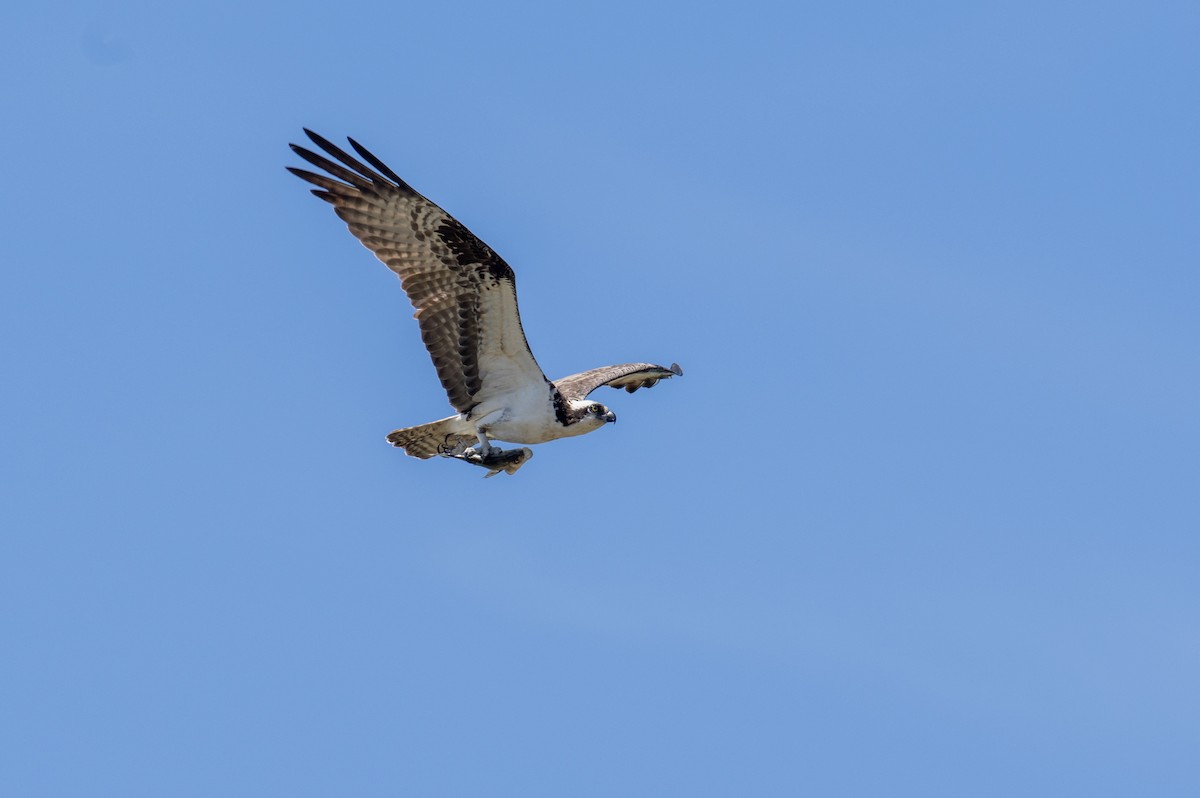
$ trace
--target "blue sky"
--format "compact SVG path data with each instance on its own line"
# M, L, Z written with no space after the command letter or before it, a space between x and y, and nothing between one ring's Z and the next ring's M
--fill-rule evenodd
M147 3L25 5L0 30L7 114L1 327L4 365L0 568L0 794L19 796L1195 795L1200 786L1200 541L1200 14L1192 3L1081 3L417 4L217 3L188 7ZM285 168L303 127L362 142L501 253L517 272L526 333L550 377L629 359L682 363L687 375L636 395L603 394L622 421L593 435L543 446L515 478L401 455L382 440L388 430L444 416L448 409L397 282Z

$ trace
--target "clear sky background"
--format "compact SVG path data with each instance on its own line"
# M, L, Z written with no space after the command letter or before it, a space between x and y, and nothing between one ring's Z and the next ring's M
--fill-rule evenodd
M1200 791L1200 12L1194 2L1008 3L161 3L23 3L0 28L4 81L0 435L0 794L8 796L1195 796ZM526 332L550 377L627 360L679 361L687 375L634 395L602 392L621 422L589 436L547 445L513 478L449 461L415 461L385 444L386 432L449 412L398 283L285 168L303 127L361 141L495 248L517 271Z

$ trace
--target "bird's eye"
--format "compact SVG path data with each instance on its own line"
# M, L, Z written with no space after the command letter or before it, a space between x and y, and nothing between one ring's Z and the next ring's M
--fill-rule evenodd
M594 414L599 415L603 414L604 410L603 406L597 403L592 405L591 410Z

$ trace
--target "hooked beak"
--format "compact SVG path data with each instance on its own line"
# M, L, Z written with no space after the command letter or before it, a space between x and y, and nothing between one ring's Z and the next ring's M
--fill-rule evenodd
M605 422L610 423L615 423L616 419L616 415L611 410L602 417Z

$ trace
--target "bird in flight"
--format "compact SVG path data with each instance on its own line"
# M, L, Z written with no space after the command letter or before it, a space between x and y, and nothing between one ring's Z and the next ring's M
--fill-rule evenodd
M398 276L415 312L422 338L456 415L389 433L387 441L415 458L452 457L488 468L490 477L501 470L511 474L533 455L529 448L504 451L490 441L537 444L591 432L617 420L610 408L587 397L602 385L631 392L683 373L678 364L632 363L595 368L551 382L545 376L531 352L519 318L514 273L506 262L458 221L416 191L355 139L347 139L361 161L307 128L305 134L325 155L292 143L292 151L325 174L288 166L290 172L317 187L311 193L331 204L354 236Z

